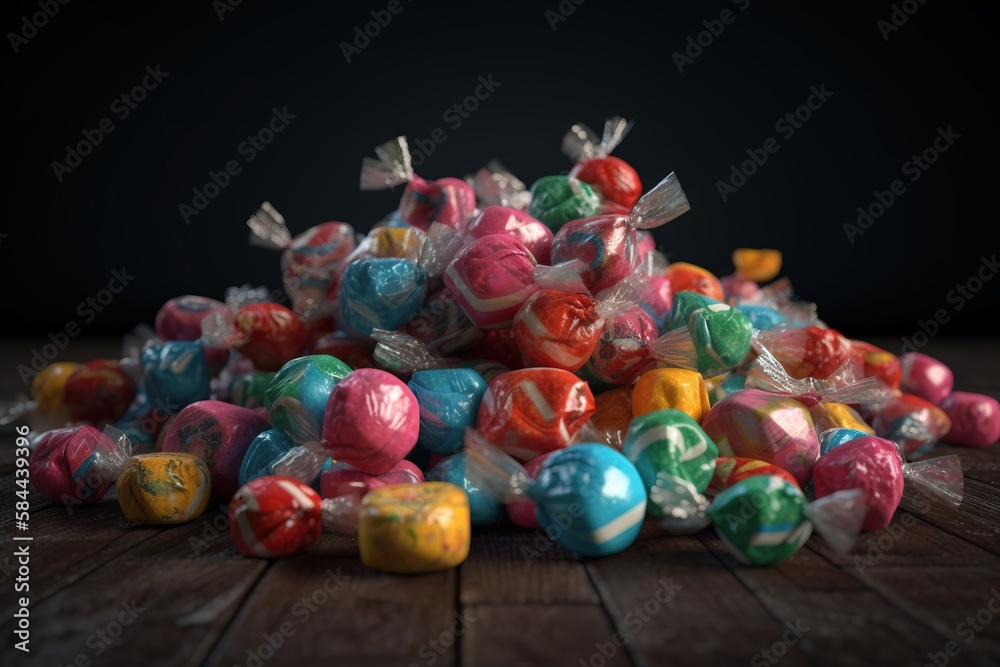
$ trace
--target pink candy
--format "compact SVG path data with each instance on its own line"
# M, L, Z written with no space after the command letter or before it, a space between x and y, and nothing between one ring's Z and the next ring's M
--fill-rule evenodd
M830 451L819 459L813 467L813 480L817 499L838 491L861 488L866 494L865 502L868 509L862 528L866 530L876 530L888 526L903 494L904 478L902 464L895 443L875 436L864 436L850 441Z
M90 426L80 426L75 428L57 429L44 434L30 457L29 467L31 483L42 496L55 502L75 503L80 502L94 502L101 499L115 480L106 479L95 464L101 457L114 453L115 443L100 431Z
M550 260L553 237L552 231L545 225L525 212L500 206L488 206L471 222L467 230L466 243L470 244L479 238L496 234L508 234L523 244L539 263L547 265Z
M1000 403L992 397L976 393L957 391L950 394L940 405L951 420L951 428L946 439L952 444L977 447L987 447L1000 440Z
M416 484L424 482L424 476L421 470L410 461L402 460L395 465L389 472L379 475L371 475L343 462L334 463L332 467L321 474L320 483L321 497L326 498L335 498L347 496L354 496L359 499L374 489L396 484Z
M902 355L900 359L902 377L899 389L905 393L914 395L938 406L952 391L954 383L954 377L952 371L943 363L925 354L915 352Z
M535 530L543 530L536 516L536 503L531 500L514 502L506 505L507 513L512 523L520 527ZM532 459L524 464L525 471L532 479L536 478L544 462L554 452L550 452Z
M459 252L444 275L444 281L466 314L477 327L492 329L509 327L515 314L527 298L538 289L534 279L535 259L525 246L513 237L505 234L493 234L481 238Z

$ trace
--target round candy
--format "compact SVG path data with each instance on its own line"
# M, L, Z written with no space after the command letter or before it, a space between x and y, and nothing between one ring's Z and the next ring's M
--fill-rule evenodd
M802 328L783 328L764 331L759 334L760 343L780 362L790 376L795 379L810 377L818 379L827 379L848 362L852 354L851 342L835 330L812 325Z
M253 410L214 400L196 402L184 408L166 429L162 448L163 452L186 452L199 456L207 465L212 477L212 499L229 500L238 487L240 468L251 442L270 426L266 419Z
M552 252L552 263L560 263L575 260L581 261L586 266L580 276L586 287L594 293L613 286L633 273L639 262L636 229L631 225L627 216L616 216L612 215L577 219L567 223L560 228L553 241Z
M277 374L265 393L265 405L268 409L272 427L281 431L290 438L299 443L317 440L329 397L335 385L351 373L351 369L337 358L326 355L311 355L292 360L285 364Z
M708 413L710 408L707 390L703 377L695 371L673 368L656 368L643 373L634 387L632 393L632 405L634 418L654 411L669 408L683 411L700 423Z
M919 397L907 394L889 397L886 402L879 406L875 415L871 420L871 424L878 436L894 441L902 447L908 458L915 457L927 452L935 444L947 435L951 427L951 421L945 412L933 404Z
M697 369L705 375L715 375L740 364L750 351L754 329L748 317L740 311L724 304L713 304L706 307L693 310L687 324L697 356Z
M415 174L407 185L401 198L399 209L400 217L412 226L425 231L429 228L433 221L461 230L467 216L475 209L476 203L475 192L471 186L463 180L454 178L443 178L436 181L428 181Z
M408 259L364 259L353 262L348 266L341 279L341 313L344 321L350 329L364 336L369 336L373 328L395 330L404 325L410 317L418 312L427 292L427 275Z
M230 532L235 546L245 556L268 558L286 557L303 551L317 542L322 532L322 513L320 497L312 488L290 477L268 476L253 480L240 488L233 497L229 507Z
M994 397L968 392L957 391L951 393L940 405L951 421L951 427L947 439L951 444L978 447L984 447L994 444L1000 437L1000 404Z
M634 306L624 313L606 318L597 343L585 367L589 375L603 382L614 385L630 385L655 362L651 357L651 350L659 329L651 316L638 306Z
M70 375L80 367L80 363L70 362L57 362L47 366L33 378L31 386L31 395L36 402L40 412L45 413L65 412L63 401L63 394L66 383Z
M335 267L355 249L357 244L354 231L350 225L340 222L331 221L317 225L292 238L281 257L281 266L284 289L293 300L293 309L302 314L315 305L325 301L330 288L331 278L335 278Z
M758 282L767 282L774 279L780 271L782 263L782 253L778 250L766 249L736 248L732 254L732 260L736 270L735 275L740 279Z
M622 454L602 444L584 443L554 452L543 463L529 495L537 502L536 516L542 529L565 549L585 557L598 557L617 553L629 547L638 536L645 515L648 491L634 465Z
M150 401L171 414L188 404L209 398L211 391L211 375L202 342L169 341L149 346L143 351L140 359L143 369L143 387Z
M540 289L528 298L514 316L512 329L514 338L526 366L540 366L556 368L574 372L582 367L590 357L595 348L605 322L598 313L596 303L586 295L550 289Z
M570 221L593 216L597 211L600 201L589 185L575 178L561 175L542 177L531 186L531 202L528 213L545 224L554 231L558 231L561 226Z
M759 459L776 465L791 473L801 487L809 481L813 464L819 455L819 443L809 410L801 403L785 396L770 393L755 389L745 389L725 397L713 407L701 423L706 433L714 439L722 455Z
M703 310L715 305L723 305L720 301L714 299L693 291L682 291L674 294L672 306L667 320L663 328L663 333L684 327L688 327L692 316L696 311Z
M798 486L779 477L768 475L758 475L744 479L718 494L707 510L714 523L717 534L734 557L742 563L762 565L775 563L790 557L807 541L812 532L812 524L804 518L805 498Z
M784 323L786 318L778 311L772 308L766 306L750 304L737 304L735 307L747 316L754 328L760 330L765 330L774 328Z
M242 486L254 479L273 474L272 463L288 452L296 444L280 431L273 429L268 429L257 435L249 445L240 467L238 483Z
M678 410L667 409L651 412L636 418L631 422L622 453L632 461L648 490L657 485L658 474L664 473L691 483L699 493L704 492L710 482L719 452L714 442L690 416ZM653 503L646 507L655 516L662 516L662 509Z
M83 364L68 376L63 389L63 400L72 421L83 421L100 426L117 421L123 416L136 396L137 390L135 382L126 372L117 360L98 359Z
M334 460L346 462L368 474L379 475L389 472L413 449L419 433L420 413L418 402L412 391L393 375L379 369L360 369L353 372L335 386L330 395L323 423L323 441Z
M587 421L596 408L593 396L586 383L567 371L549 368L534 368L514 371L497 376L490 382L481 403L477 419L477 430L488 440L516 459L526 461L553 450L567 447L575 435Z
M876 530L888 526L903 494L904 478L901 460L895 443L875 436L866 435L848 442L830 451L819 459L813 467L813 482L817 499L841 490L860 489L864 491L867 510L862 530Z
M593 158L579 162L574 167L571 174L580 180L590 185L601 198L615 203L629 210L633 208L642 194L642 184L637 172L625 161L613 156L605 156Z
M899 387L901 391L921 398L935 405L939 405L952 391L954 383L954 377L952 371L943 363L925 354L914 352L902 355L899 359L901 371L901 381Z
M275 303L268 302L245 305L236 315L234 323L235 330L230 346L252 361L256 370L269 371L277 371L286 362L300 355L307 341L308 331L298 315L282 305Z
M824 456L830 451L848 442L871 434L871 433L851 428L838 427L820 431L819 439L820 445L820 457Z
M256 408L265 405L265 393L276 375L276 371L253 371L234 377L230 387L229 402L247 408Z
M702 294L720 302L724 300L724 292L721 284L716 276L702 267L683 262L677 262L669 265L665 271L665 275L670 281L675 294L684 291L689 291Z
M782 468L760 460L737 457L718 457L716 461L715 469L711 481L706 490L706 495L713 496L746 478L761 475L777 476L798 487L798 483L792 475Z
M380 475L372 475L363 472L344 462L335 463L320 475L320 494L324 499L351 496L360 499L372 490L392 485L403 484L418 484L426 481L419 467L409 461L403 460L388 472Z
M359 516L358 546L360 559L367 567L386 572L406 574L429 572L452 568L462 563L468 555L471 541L471 528L468 495L460 488L447 482L427 482L420 484L405 484L389 486L373 490L363 498Z
M866 423L854 409L843 403L817 403L809 408L817 432L822 433L828 429L846 428L860 431L870 435L874 435L874 429Z
M492 525L501 521L505 512L503 504L477 486L466 477L466 453L458 453L441 459L427 474L427 481L449 482L463 489L467 495L469 500L471 526L476 527Z
M157 336L166 341L193 341L202 337L201 323L204 318L211 314L225 314L229 308L222 302L202 296L185 295L168 300L162 305L155 318L154 325Z
M144 524L175 524L184 523L200 516L206 508L209 500L211 484L210 472L204 462L193 454L155 452L134 457L128 460L117 482L118 501L127 519L132 522Z
M110 438L91 426L52 430L42 435L31 455L29 469L31 483L39 494L52 501L73 504L94 502L101 499L115 481L96 465L101 459L115 454L115 444Z
M541 525L538 520L536 511L537 505L533 500L525 500L508 503L506 507L507 514L512 523L520 527L535 530L542 530ZM536 479L543 464L554 452L549 452L524 463L524 469L530 478Z
M459 251L445 272L444 282L468 317L477 327L490 329L509 327L515 314L527 298L538 289L534 279L535 259L524 245L509 235L490 235L481 238Z
M499 206L487 206L469 225L465 239L468 245L477 239L494 234L507 234L522 243L539 263L549 265L553 240L553 232L538 220L520 210Z
M457 453L462 449L466 428L475 428L480 405L488 384L477 371L465 368L416 371L412 376L408 384L419 405L420 419L418 443L434 453L445 455Z
M673 303L673 290L670 280L664 276L658 275L649 276L649 286L639 305L651 316L658 327L662 327L667 319Z
M876 377L882 387L892 390L899 388L901 380L901 372L900 361L896 356L889 352L863 341L852 340L851 343L853 351L862 358L864 377Z

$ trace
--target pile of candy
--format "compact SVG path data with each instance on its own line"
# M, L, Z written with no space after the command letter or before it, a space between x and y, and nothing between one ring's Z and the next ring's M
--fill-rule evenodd
M232 541L247 556L280 557L304 551L327 529L358 536L360 558L370 567L391 572L422 572L457 566L468 555L471 529L503 521L545 532L569 552L598 557L629 548L648 514L673 533L713 526L735 557L755 565L777 562L796 552L816 528L833 549L849 550L859 530L885 528L899 505L915 497L956 506L962 499L962 471L955 456L910 463L946 436L952 444L984 447L1000 438L1000 404L988 396L952 391L952 371L924 354L895 355L837 332L818 320L814 305L793 300L776 250L737 249L734 274L720 279L696 265L666 262L648 231L687 212L688 202L673 173L645 193L636 170L610 153L630 127L615 117L600 138L583 126L573 126L562 146L575 163L569 174L542 177L529 188L494 162L469 179L426 180L413 173L404 137L384 144L362 165L363 190L405 185L398 208L362 237L343 222L326 222L292 237L279 213L266 202L248 222L255 243L280 250L287 308L262 289L232 288L224 302L198 296L172 298L158 311L154 335L122 359L53 364L34 377L28 417L48 431L34 439L29 478L39 494L58 502L97 503L116 484L120 507L132 522L166 524L192 521L212 500L229 503Z

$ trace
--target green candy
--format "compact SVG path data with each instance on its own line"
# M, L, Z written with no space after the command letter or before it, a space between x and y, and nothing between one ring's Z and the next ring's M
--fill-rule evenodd
M312 355L291 360L278 371L265 393L265 406L269 409L272 426L297 442L318 439L322 428L323 418L329 397L335 385L352 372L351 368L335 357L328 355Z
M725 304L712 304L691 313L688 326L697 354L697 370L706 376L716 375L739 364L750 350L754 329L748 317L740 311Z
M715 443L688 414L676 409L664 409L642 415L631 421L622 452L635 465L648 490L655 486L659 477L664 474L689 482L699 494L704 492L711 480L719 452ZM663 516L663 512L657 503L647 503L647 510L654 516Z
M735 558L744 563L761 565L775 563L791 557L810 537L813 525L806 517L806 498L798 487L779 477L768 475L758 475L742 480L717 495L707 511L720 538Z
M695 311L720 302L698 293L687 291L683 291L674 294L672 307L666 320L661 330L661 334L688 326L691 316Z
M542 177L531 186L532 198L528 213L542 222L555 232L563 225L570 221L593 216L598 209L600 200L589 185L577 179L562 175Z
M254 371L236 377L231 383L230 402L241 407L254 408L263 406L265 402L264 394L277 373L270 371Z

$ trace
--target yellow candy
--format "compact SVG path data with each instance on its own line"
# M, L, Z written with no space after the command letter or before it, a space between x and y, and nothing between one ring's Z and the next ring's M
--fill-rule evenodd
M211 489L211 478L206 464L194 454L157 452L133 457L127 463L118 480L118 498L123 511L130 521L147 524L173 524L187 522L201 515L207 506Z
M809 409L817 430L819 433L832 428L848 428L858 430L870 434L875 434L874 429L866 423L854 409L847 405L836 403L820 403Z
M418 230L411 228L395 228L383 227L372 230L368 237L370 244L370 253L377 258L399 258L414 261L418 258L422 242L422 236Z
M38 405L39 412L50 413L61 407L64 386L69 376L80 367L80 364L71 362L57 362L49 365L36 375L32 382L31 393Z
M683 411L700 423L710 409L710 405L706 386L702 375L695 371L673 368L649 370L641 376L633 389L632 396L632 408L634 418L658 410L671 408Z
M738 278L758 282L766 282L775 278L781 270L782 262L782 252L772 249L762 249L738 248L732 252L732 260L735 267L735 274Z
M386 572L403 574L431 572L455 567L465 560L469 552L471 535L470 509L467 494L460 488L447 482L426 482L419 484L398 484L375 489L364 496L360 510L358 538L361 561L370 568Z

